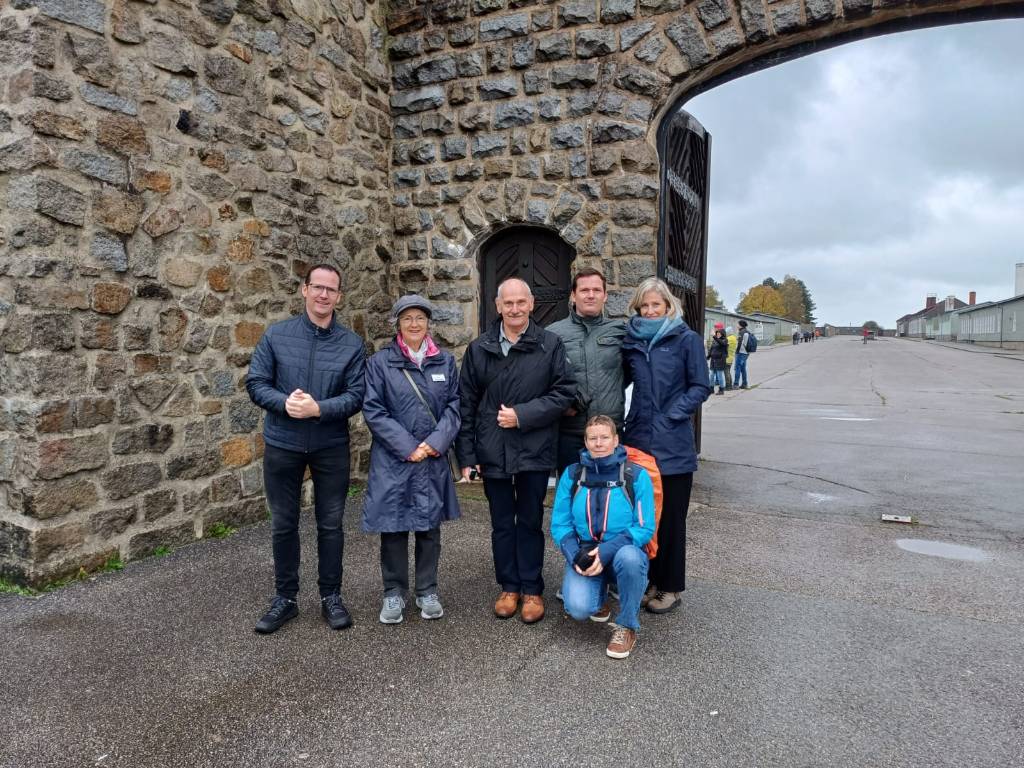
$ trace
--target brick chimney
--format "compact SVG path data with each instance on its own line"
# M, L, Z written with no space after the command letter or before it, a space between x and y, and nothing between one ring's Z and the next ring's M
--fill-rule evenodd
M976 303L976 291L969 291L969 299L968 304L973 307Z
M926 309L930 309L934 307L937 302L937 298L936 294L928 294L926 297Z

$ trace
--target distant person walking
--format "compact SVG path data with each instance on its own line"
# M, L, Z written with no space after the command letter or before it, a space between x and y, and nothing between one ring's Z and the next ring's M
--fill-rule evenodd
M738 340L736 335L732 326L726 326L726 331L728 343L728 350L727 363L725 371L726 383L726 391L731 390L733 386L733 377L732 372Z
M799 331L794 331L792 335L792 344L797 345L800 341L801 336Z
M664 613L679 607L685 586L686 521L693 476L697 463L692 418L711 392L701 336L687 327L678 301L663 280L648 277L637 289L629 306L632 313L623 345L624 365L633 386L631 405L626 420L623 442L655 457L663 485L663 505L658 532L658 554L651 564L650 576L651 584L645 596L646 609L653 613Z
M726 336L723 323L716 323L714 331L709 343L707 355L710 369L712 392L719 395L724 395L726 382L725 377L725 372L727 368L728 346L728 340Z
M267 613L255 625L256 632L268 635L296 616L300 557L299 522L302 485L307 468L312 478L317 531L318 579L322 615L332 630L350 627L353 621L341 598L343 547L342 519L349 485L350 469L348 419L360 410L363 401L365 357L363 340L336 320L335 309L340 299L340 272L330 264L319 264L308 270L301 289L305 307L303 313L269 326L253 352L245 386L253 402L266 411L263 431L265 444L263 464L264 487L270 511L276 594Z
M749 356L748 346L751 333L747 329L747 320L740 320L739 325L740 329L737 344L735 360L734 381L735 385L741 389L748 389L747 360Z
M415 602L423 619L438 619L444 615L438 592L438 566L441 547L441 522L458 518L460 513L447 453L458 433L461 422L459 406L459 381L454 356L438 347L427 331L433 308L429 301L415 294L400 297L391 311L398 330L393 342L372 356L367 364L363 416L373 437L363 517L363 531L380 533L380 562L384 593L379 622L389 624L401 623L409 588L408 561L409 531L415 534Z

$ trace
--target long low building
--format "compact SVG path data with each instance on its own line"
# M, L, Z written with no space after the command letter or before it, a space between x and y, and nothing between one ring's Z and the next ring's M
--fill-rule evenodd
M748 324L748 329L758 340L759 344L772 344L779 340L789 341L794 331L800 329L801 325L796 321L762 313L743 314L731 312L724 307L714 307L705 309L705 321L704 336L706 340L711 337L715 322L721 322L727 327L732 327L734 333L738 331L738 320L746 320Z
M1002 300L984 303L960 309L955 315L958 326L955 337L958 342L972 343L985 346L1010 349L1024 349L1024 294Z

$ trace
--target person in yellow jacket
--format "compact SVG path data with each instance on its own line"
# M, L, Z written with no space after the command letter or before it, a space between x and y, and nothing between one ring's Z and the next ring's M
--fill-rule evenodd
M731 325L725 328L727 336L728 344L727 366L725 371L726 377L726 390L732 389L732 373L733 363L738 340Z

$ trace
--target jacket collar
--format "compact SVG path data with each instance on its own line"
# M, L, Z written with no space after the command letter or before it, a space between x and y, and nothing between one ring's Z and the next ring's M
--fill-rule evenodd
M417 370L417 365L403 353L398 343L397 338L394 338L386 348L388 353L386 360L389 367L402 368L408 368L412 370ZM434 354L429 354L424 357L423 364L424 368L430 365L436 364L442 361L443 357L440 353L439 347Z
M532 350L541 343L541 336L542 330L531 316L528 326L510 350L527 352ZM480 347L493 354L501 355L500 337L502 320L500 315L480 338Z
M312 322L304 308L301 314L301 320L305 328L310 332L317 336L324 336L331 335L335 330L338 325L337 316L336 312L332 313L331 322L325 329Z

